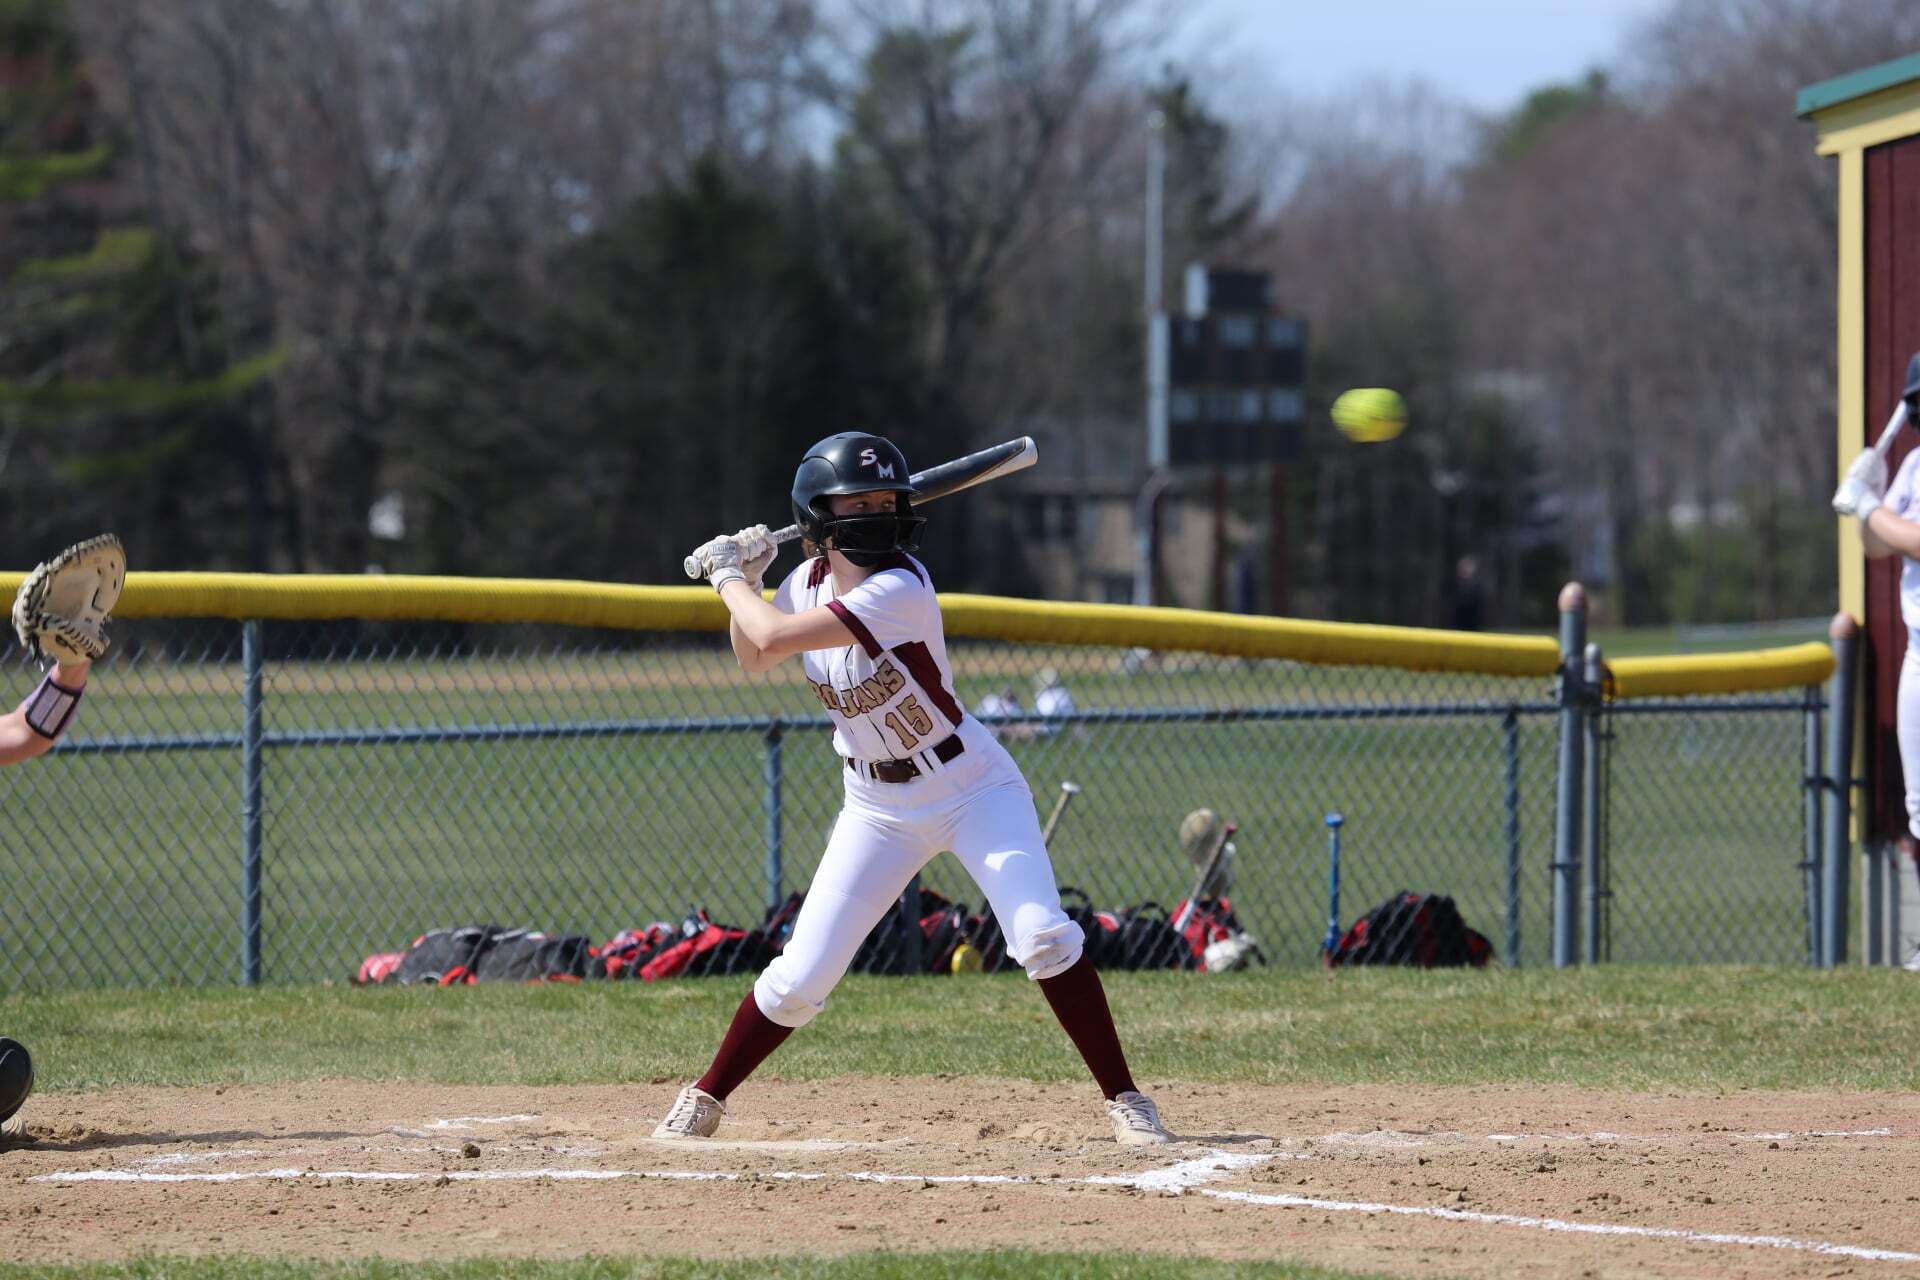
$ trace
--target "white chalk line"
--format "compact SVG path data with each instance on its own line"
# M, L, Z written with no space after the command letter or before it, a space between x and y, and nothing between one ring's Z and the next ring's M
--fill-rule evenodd
M838 1174L798 1171L751 1173L675 1170L526 1169L425 1171L310 1170L289 1168L205 1173L166 1173L147 1170L93 1170L37 1175L28 1181L72 1183L221 1183L260 1180L332 1180L406 1182L612 1181L626 1179L695 1182L810 1182L831 1180L886 1184L1073 1185L1113 1186L1178 1195L1191 1191L1206 1197L1248 1205L1431 1218L1439 1220L1546 1231L1778 1249L1873 1261L1920 1262L1920 1253L1777 1236L1589 1222L1438 1207L1344 1201L1288 1194L1223 1190L1203 1185L1274 1160L1292 1158L1288 1153L1234 1153L1216 1149L1203 1156L1139 1174L1060 1178L1019 1175L918 1175L860 1171Z
M459 1117L432 1121L424 1127L431 1130L458 1129L469 1128L475 1125L490 1125L534 1121L541 1118L536 1114L513 1114L493 1117Z
M735 1172L670 1170L609 1170L553 1168L427 1171L371 1171L280 1168L268 1170L176 1173L147 1170L91 1170L37 1175L28 1181L73 1183L84 1182L181 1184L186 1183L223 1183L258 1180L469 1181L534 1181L539 1179L605 1181L627 1178L678 1181L804 1181L833 1180L880 1183L1013 1185L1035 1183L1121 1185L1174 1193L1229 1176L1232 1172L1276 1158L1267 1154L1252 1155L1217 1152L1143 1174L1086 1178L1038 1178L1027 1175L982 1175L898 1174L864 1171L834 1174L801 1171Z
M1232 1191L1201 1187L1194 1189L1199 1195L1241 1203L1345 1212L1429 1217L1446 1220L1582 1234L1628 1236L1689 1242L1768 1247L1877 1261L1920 1262L1920 1253L1837 1244L1778 1236L1702 1232L1679 1228L1644 1227L1620 1224L1582 1223L1557 1219L1442 1208L1328 1200L1294 1195Z
M1772 1134L1719 1134L1708 1128L1695 1128L1672 1134L1609 1134L1606 1129L1588 1134L1487 1134L1487 1142L1672 1142L1705 1138L1723 1138L1728 1142L1792 1142L1801 1138L1892 1138L1892 1128L1795 1128ZM1401 1146L1422 1146L1417 1142L1406 1142ZM1351 1134L1335 1134L1343 1138Z

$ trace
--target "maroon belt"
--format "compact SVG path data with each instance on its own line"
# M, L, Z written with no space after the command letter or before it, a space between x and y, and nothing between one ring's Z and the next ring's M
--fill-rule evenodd
M846 765L850 770L875 781L889 783L904 783L922 775L923 771L913 758L879 761L867 761L846 757ZM945 765L962 755L966 747L956 732L930 749L930 753Z

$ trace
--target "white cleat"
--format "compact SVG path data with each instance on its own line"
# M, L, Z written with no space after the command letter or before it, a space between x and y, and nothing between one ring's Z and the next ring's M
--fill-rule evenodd
M709 1138L717 1129L726 1111L720 1100L691 1084L681 1090L667 1114L652 1133L654 1138Z
M0 1139L15 1142L27 1140L26 1122L23 1115L17 1113L0 1123Z
M1129 1090L1106 1102L1108 1113L1113 1125L1116 1142L1122 1145L1143 1146L1166 1144L1175 1140L1162 1123L1155 1103L1144 1094Z

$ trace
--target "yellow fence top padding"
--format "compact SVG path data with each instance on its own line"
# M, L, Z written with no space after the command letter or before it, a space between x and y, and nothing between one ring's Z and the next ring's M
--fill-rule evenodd
M392 575L130 572L115 614L127 617L199 617L307 620L358 618L383 621L432 620L489 623L534 623L649 630L713 630L726 626L727 610L710 588L638 586L595 582ZM0 588L11 594L24 573L0 577Z
M713 631L726 627L726 606L705 586L641 586L598 582L389 575L132 572L115 612L118 616L156 618L439 620L481 623L521 623L663 631ZM1558 645L1549 637L1474 633L1228 614L1179 609L1034 601L949 593L939 597L949 636L1034 643L1178 650L1324 664L1510 676L1551 676L1558 668ZM1760 691L1819 683L1833 672L1833 656L1823 644L1807 644L1761 651L1611 661L1608 696L1620 698ZM0 600L16 591L24 572L0 573Z
M1234 656L1288 659L1319 664L1380 666L1427 671L1472 672L1507 676L1551 675L1558 667L1558 645L1546 637L1513 636L1265 617L1164 608L1031 601L962 594L940 596L948 635L1045 643L1099 645L1197 651Z
M1830 648L1814 641L1767 650L1680 656L1632 658L1607 661L1610 676L1607 694L1612 697L1627 698L1763 691L1822 683L1833 673L1835 662Z

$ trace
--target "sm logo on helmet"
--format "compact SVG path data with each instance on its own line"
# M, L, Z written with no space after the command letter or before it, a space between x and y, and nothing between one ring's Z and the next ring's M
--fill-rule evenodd
M876 468L878 476L882 478L893 478L893 468L892 464L879 465L876 450L868 448L861 450L860 461L864 467Z

